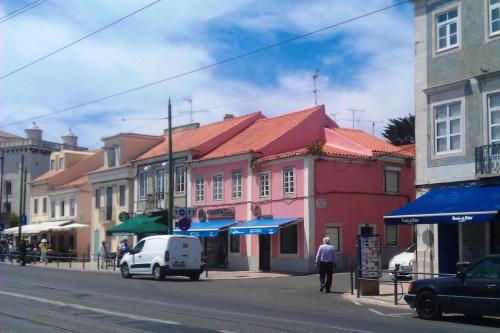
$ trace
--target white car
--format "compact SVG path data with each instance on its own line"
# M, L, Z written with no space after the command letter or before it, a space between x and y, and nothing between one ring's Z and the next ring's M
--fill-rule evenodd
M392 271L396 268L396 265L399 265L398 275L404 276L408 276L412 274L414 261L415 261L415 250L416 246L414 244L407 249L403 252L396 255L389 261L389 270ZM390 275L393 275L391 271Z
M135 275L151 275L157 280L161 280L168 276L187 276L193 281L198 280L204 269L203 257L200 240L196 237L192 236L170 235L158 235L146 237L139 241L135 247L128 253L124 255L120 262L120 270L123 278L129 278Z

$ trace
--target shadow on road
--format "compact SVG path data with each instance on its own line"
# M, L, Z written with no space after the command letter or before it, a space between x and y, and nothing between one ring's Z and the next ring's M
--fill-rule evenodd
M487 317L483 317L477 320L470 319L463 315L457 315L459 314L455 315L446 315L441 318L442 323L443 322L448 322L467 325L471 325L487 327L500 328L500 318Z

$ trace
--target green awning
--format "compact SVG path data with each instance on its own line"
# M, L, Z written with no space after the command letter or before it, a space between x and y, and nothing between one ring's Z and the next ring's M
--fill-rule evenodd
M142 216L137 216L119 225L113 227L106 231L106 235L109 236L117 234L166 234L168 230L166 223L161 223L166 220L166 217L157 215L155 216L140 215Z

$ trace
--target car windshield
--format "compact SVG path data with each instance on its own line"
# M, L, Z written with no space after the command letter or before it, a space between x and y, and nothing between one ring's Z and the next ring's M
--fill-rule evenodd
M416 246L416 244L414 244L412 245L408 248L404 251L406 252L415 252Z

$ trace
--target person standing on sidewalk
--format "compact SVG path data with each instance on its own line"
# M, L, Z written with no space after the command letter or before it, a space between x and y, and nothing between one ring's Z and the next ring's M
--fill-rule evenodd
M48 248L47 241L44 237L39 244L40 252L40 262L45 263L43 262L47 262L47 252Z
M323 289L325 293L331 293L332 279L333 269L337 262L336 257L336 250L334 246L330 244L330 237L323 237L323 243L318 249L315 262L320 276L320 283L321 285L320 290L322 293Z
M100 267L103 268L108 258L108 251L106 245L106 241L102 241L101 244L100 250L99 251Z

